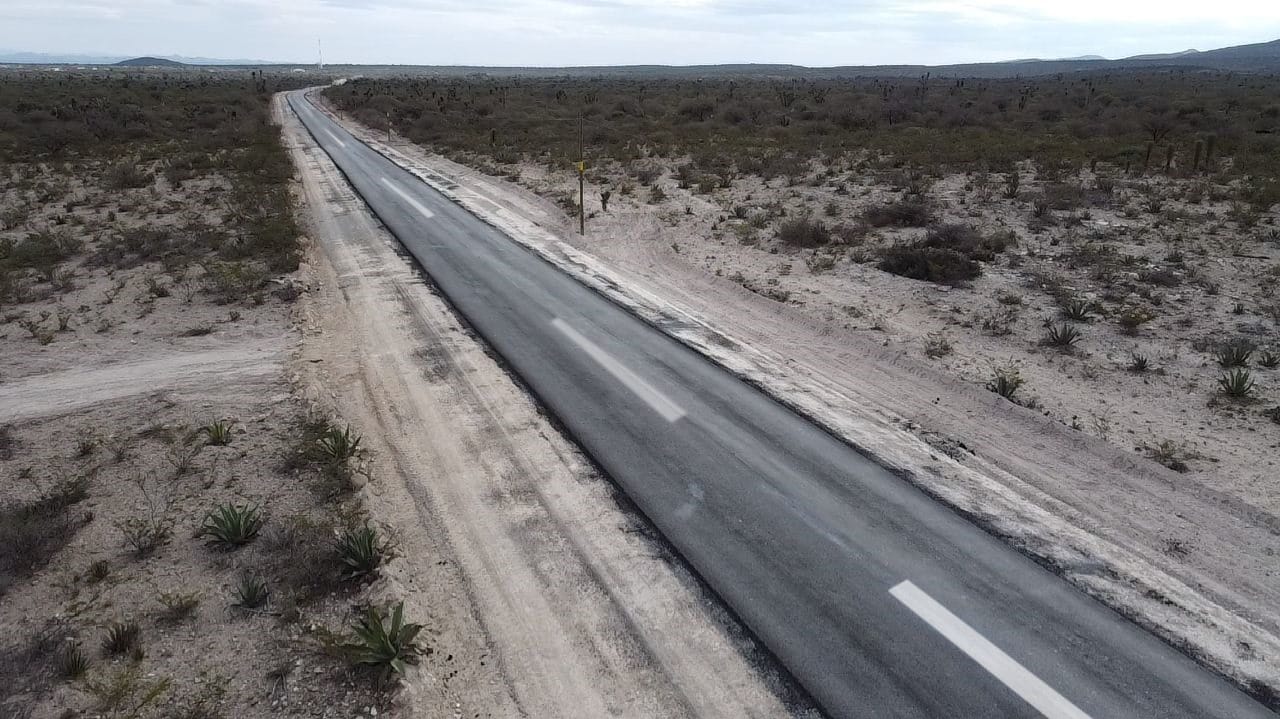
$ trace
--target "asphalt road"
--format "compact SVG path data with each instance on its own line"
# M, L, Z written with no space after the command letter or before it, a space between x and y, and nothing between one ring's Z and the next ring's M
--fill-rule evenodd
M290 105L379 218L416 258L440 290L695 569L833 717L968 718L1235 718L1276 716L1225 681L1000 542L799 416L569 277L370 149L318 111L299 92L290 94Z

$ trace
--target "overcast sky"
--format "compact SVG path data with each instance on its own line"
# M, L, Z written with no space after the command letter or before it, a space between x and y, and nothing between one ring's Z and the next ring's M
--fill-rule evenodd
M812 66L913 63L936 64L1092 54L1117 57L1141 53L1211 48L1280 38L1280 0L1050 0L1042 3L1007 0L649 0L153 0L0 0L0 50L133 55L175 55L315 62L317 38L322 41L326 62L421 64L528 65L683 64L738 62L796 63Z

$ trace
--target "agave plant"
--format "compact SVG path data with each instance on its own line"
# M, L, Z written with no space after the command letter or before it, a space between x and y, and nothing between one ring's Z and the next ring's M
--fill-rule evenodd
M1264 351L1259 355L1258 362L1262 367L1269 369L1273 369L1280 366L1280 355L1268 350L1269 351Z
M206 436L208 444L216 446L225 446L231 443L234 422L220 419L204 426L200 429Z
M350 425L341 431L331 425L316 441L317 447L322 457L328 461L336 463L343 463L357 456L360 452L361 436L352 432Z
M107 630L103 640L103 649L109 655L120 655L130 652L139 646L141 639L141 627L135 622L112 624Z
M1061 309L1061 314L1066 318L1073 321L1082 322L1087 322L1091 320L1094 309L1094 303L1084 300L1071 300L1063 305Z
M987 384L987 389L998 394L1008 400L1015 401L1014 396L1025 381L1015 368L1001 368L996 370L992 378Z
M389 613L370 607L365 617L353 628L356 640L341 646L352 664L376 668L384 681L393 674L404 674L409 664L416 664L423 651L417 644L416 639L422 628L421 624L405 623L403 616L403 602L399 602Z
M380 537L376 529L367 524L359 527L350 527L338 534L336 545L337 554L345 568L343 578L350 579L367 575L376 571L386 557L389 548L387 542Z
M77 642L68 642L58 660L59 669L64 678L75 679L81 677L88 670L90 663L90 657Z
M1248 369L1233 369L1219 377L1218 381L1221 391L1226 395L1233 398L1247 398L1254 388L1255 383Z
M251 609L256 609L266 604L270 594L269 589L265 581L255 575L247 573L242 575L233 592L236 606Z
M246 544L255 538L266 520L256 505L244 505L224 504L216 507L207 514L200 533L210 538L211 542L227 548L235 548Z
M1255 349L1254 345L1246 340L1238 340L1223 344L1215 351L1214 355L1219 365L1225 369L1247 366L1250 358Z
M1072 346L1082 337L1082 333L1073 325L1069 323L1065 323L1056 325L1052 324L1047 327L1043 340L1044 344L1062 349L1068 349Z
M1150 362L1148 356L1135 352L1131 353L1131 361L1128 368L1130 372L1139 373L1146 373L1150 368Z

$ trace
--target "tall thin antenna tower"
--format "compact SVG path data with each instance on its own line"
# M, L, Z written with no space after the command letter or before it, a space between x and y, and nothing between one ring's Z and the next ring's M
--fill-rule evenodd
M318 71L322 72L324 68L323 63L323 58L321 44L321 40L317 39L318 65Z

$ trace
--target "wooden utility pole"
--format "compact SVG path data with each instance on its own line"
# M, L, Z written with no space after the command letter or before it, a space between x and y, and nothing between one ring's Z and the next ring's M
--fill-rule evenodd
M585 163L583 133L583 119L580 113L578 120L579 158L578 166L580 191L580 235L585 235Z
M387 144L390 145L392 141L392 131L391 116L389 110L386 114L387 130Z

